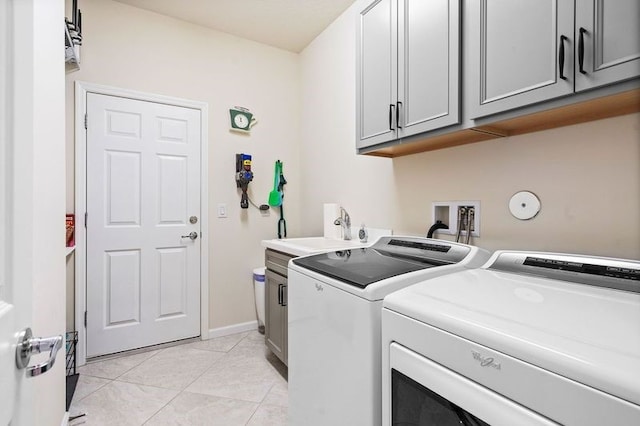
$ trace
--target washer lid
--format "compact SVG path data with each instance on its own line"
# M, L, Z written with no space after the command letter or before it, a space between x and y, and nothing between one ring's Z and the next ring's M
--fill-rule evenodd
M632 292L486 269L475 269L444 276L403 289L386 297L383 304L386 308L582 383L640 405L640 387L637 382L640 375L640 294Z
M371 284L393 277L438 266L457 264L473 253L470 246L432 239L413 237L383 237L371 247L337 251L293 259L293 263L310 270L360 288L364 288Z

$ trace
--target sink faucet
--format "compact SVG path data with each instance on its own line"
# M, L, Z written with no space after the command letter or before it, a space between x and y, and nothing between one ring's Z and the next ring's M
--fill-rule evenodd
M350 217L347 211L342 207L340 207L340 216L334 221L334 225L340 225L341 227L343 238L345 240L351 240L351 222Z

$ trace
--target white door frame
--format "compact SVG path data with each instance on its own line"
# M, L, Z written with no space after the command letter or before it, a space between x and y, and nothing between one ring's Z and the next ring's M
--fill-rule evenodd
M208 234L208 107L207 103L130 90L80 81L75 81L75 213L76 217L75 238L75 327L78 332L78 342L76 352L76 359L77 365L84 365L86 361L86 329L84 325L86 306L86 229L84 225L84 214L86 210L86 184L87 180L86 171L86 143L85 115L87 110L86 99L88 93L93 93L196 109L200 111L201 115L201 204L200 208L201 228L200 283L200 339L208 338L209 301Z

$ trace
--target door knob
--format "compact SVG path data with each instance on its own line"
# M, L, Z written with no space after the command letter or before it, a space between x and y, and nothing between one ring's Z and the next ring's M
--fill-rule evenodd
M184 235L180 237L183 238L191 238L189 239L194 240L198 238L198 233L194 231L193 231L187 235Z
M31 329L27 327L25 330L20 333L18 343L16 349L16 366L20 369L26 369L26 377L34 377L39 375L45 373L53 367L58 350L62 348L63 337L62 335L46 338L33 338ZM32 354L38 354L46 351L49 350L49 359L43 363L33 366L27 367Z

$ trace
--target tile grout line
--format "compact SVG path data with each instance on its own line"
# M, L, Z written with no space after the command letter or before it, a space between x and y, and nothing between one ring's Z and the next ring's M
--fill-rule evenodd
M191 348L199 351L221 354L204 371L179 390L153 385L144 384L126 381L122 377L143 364L159 355L160 353L173 347L179 347L180 345L171 346L166 348L159 349L149 356L132 365L114 378L108 377L93 376L86 373L82 375L108 381L76 401L71 401L77 403L83 400L108 386L113 385L117 383L148 387L165 390L176 391L177 393L167 402L149 415L141 424L148 424L157 414L168 406L180 396L187 392L186 389L208 372L214 367L227 357L234 348L240 347L243 342L253 345L254 339L250 337L251 333L247 332L227 350L213 350L193 347ZM273 389L278 384L274 382L259 402L211 395L216 398L239 401L255 404L253 411L246 424L252 420L267 396ZM125 356L96 362L107 362L125 358ZM278 374L278 371L271 365L274 373ZM139 354L133 354L129 356L134 356Z
M203 372L186 385L185 387L178 391L178 392L175 396L143 422L141 426L143 426L146 424L161 411L172 403L176 399L186 391L186 389L208 372L224 355L211 362L213 363L206 368ZM226 354L234 348L244 338L239 341L226 352L220 351L211 351L203 349L202 351L223 353ZM200 350L196 348L192 348L192 349Z
M258 404L254 411L250 417L245 424L245 426L249 424L257 412L264 402L264 401L267 397L273 388L275 387L276 383L274 383L265 394L262 399Z

